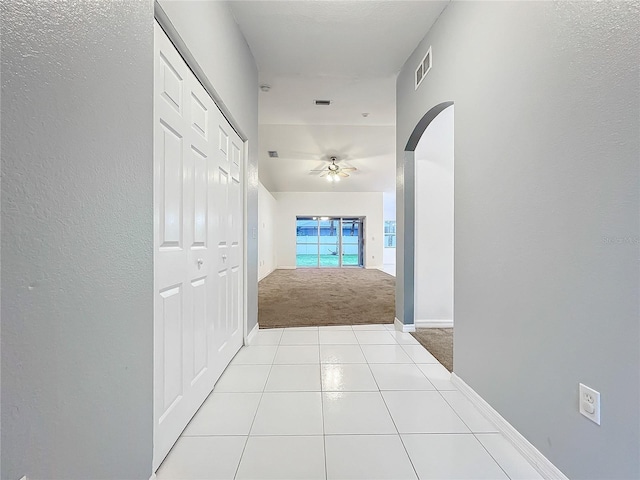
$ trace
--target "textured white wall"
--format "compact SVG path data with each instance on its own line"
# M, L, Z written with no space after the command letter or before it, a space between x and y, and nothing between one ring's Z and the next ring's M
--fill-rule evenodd
M277 216L276 245L278 268L285 268L296 267L296 216L361 216L366 217L365 224L365 268L377 268L382 266L383 254L383 198L381 192L365 193L347 193L343 192L323 193L299 192L274 192L274 196L277 202Z
M276 257L275 242L277 206L277 202L271 193L260 183L259 186L258 205L259 243L259 253L258 258L259 262L258 273L258 281L271 273L276 267Z
M1 118L2 196L2 333L1 478L17 479L25 475L32 479L148 479L151 474L152 434L153 245L152 164L153 2L60 2L15 0L2 3L2 114Z
M230 10L228 2L222 1L176 0L160 0L160 5L215 89L227 110L231 113L233 122L239 127L248 140L248 158L246 199L247 203L247 230L248 234L247 249L247 300L248 332L257 324L258 233L258 73L254 58Z
M414 284L415 306L414 314L416 322L423 320L453 322L453 286L454 161L454 107L452 106L441 112L427 128L420 140L415 151L415 259Z
M640 120L639 47L640 15L638 2L566 2L451 2L407 62L398 78L397 148L401 150L418 121L432 107L446 101L455 101L455 371L570 478L640 478L639 300L638 248L640 235L639 196ZM602 393L602 426L596 426L578 413L578 382L589 385ZM429 47L433 46L433 68L417 91L412 83L415 67Z

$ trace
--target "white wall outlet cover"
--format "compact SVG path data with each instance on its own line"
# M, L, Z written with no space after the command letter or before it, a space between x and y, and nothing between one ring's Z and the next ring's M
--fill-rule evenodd
M579 409L580 413L598 425L600 425L600 393L581 383L579 385Z

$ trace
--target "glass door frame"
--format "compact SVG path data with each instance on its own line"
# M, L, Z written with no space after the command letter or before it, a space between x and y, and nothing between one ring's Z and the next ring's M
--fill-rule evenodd
M340 217L340 268L346 268L355 267L360 268L364 268L364 225L365 217L351 216L347 217ZM357 222L358 228L358 237L356 245L357 247L357 265L350 264L344 265L344 259L345 251L343 238L344 236L344 224L345 220L350 222ZM347 243L346 245L350 246L354 244Z
M365 217L361 216L336 217L328 216L296 216L296 268L364 268L364 263L365 237L364 233L365 225ZM315 265L298 265L298 245L313 245L309 243L298 243L298 233L297 235L298 221L316 221L317 249L317 260ZM338 259L338 265L321 265L321 253L320 249L321 245L322 230L321 222L338 221L338 228L337 243L338 251L336 252ZM358 260L357 265L343 265L343 220L345 220L358 221L358 240L357 249Z

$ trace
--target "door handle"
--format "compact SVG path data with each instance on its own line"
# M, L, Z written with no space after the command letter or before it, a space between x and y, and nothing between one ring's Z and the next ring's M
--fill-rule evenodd
M225 261L226 261L227 257L227 255L225 254L222 255L222 260Z
M201 258L200 257L197 261L198 268L199 270L202 266L204 262L205 261Z

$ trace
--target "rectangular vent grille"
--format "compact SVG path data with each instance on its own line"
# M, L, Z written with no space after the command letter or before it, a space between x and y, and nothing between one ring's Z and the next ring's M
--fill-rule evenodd
M271 158L278 158L278 156L279 156L277 151L268 151L268 156Z
M417 90L418 87L422 82L430 70L432 66L432 49L433 48L429 47L428 51L418 66L416 70L415 77L415 89Z
M315 100L315 105L320 106L329 106L331 103L331 101L329 100Z

